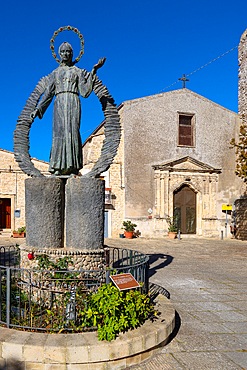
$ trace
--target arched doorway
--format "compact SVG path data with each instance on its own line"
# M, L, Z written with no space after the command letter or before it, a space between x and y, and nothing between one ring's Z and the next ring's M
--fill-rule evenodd
M178 190L174 191L173 199L174 209L174 220L176 220L177 226L181 233L186 234L196 234L196 193L187 185L182 185Z

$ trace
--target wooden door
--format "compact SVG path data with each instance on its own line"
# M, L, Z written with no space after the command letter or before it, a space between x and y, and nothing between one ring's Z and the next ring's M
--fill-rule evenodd
M11 228L11 199L7 198L1 198L0 201L0 229Z
M174 218L176 221L178 228L182 233L187 234L196 234L196 194L188 185L183 185L180 189L174 192Z

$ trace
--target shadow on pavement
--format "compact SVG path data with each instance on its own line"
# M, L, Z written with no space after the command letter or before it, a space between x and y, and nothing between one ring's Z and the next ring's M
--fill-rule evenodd
M180 316L176 310L175 315L175 326L173 331L169 337L168 342L167 341L166 345L170 343L176 336L178 333L181 326L181 320Z
M158 270L163 268L167 266L173 261L173 257L169 255L163 254L148 254L149 258L150 267L149 272L149 277L152 277L157 271Z

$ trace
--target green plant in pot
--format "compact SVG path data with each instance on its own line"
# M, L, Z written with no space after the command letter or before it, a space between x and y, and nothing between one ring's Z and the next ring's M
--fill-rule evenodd
M178 230L176 219L175 219L172 217L168 216L166 219L168 226L168 236L171 238L175 238L177 234Z
M13 231L13 236L16 237L25 237L26 233L26 227L25 226L18 228L19 229Z
M133 223L129 220L125 221L123 221L123 226L125 238L133 238L134 233L135 229L135 228L137 225Z

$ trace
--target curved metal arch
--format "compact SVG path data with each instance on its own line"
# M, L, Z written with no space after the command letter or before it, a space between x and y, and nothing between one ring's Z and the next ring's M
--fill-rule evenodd
M30 176L38 177L43 176L39 170L35 168L31 160L29 152L30 147L29 138L29 134L33 119L31 118L31 114L34 110L41 96L44 92L46 87L47 81L47 77L43 77L38 83L28 99L19 117L18 118L16 128L14 132L14 156L16 161L23 172Z
M113 98L106 87L97 76L94 83L93 90L96 95L101 103L105 119L104 128L105 136L102 147L100 156L98 160L95 164L91 171L84 175L86 177L99 177L101 173L107 171L112 163L115 156L117 152L121 137L121 132L120 117L115 102Z
M105 119L105 137L101 151L101 154L91 171L84 175L86 177L99 177L101 173L107 171L112 163L118 148L121 136L120 119L116 105L113 98L106 87L96 76L93 88L93 90L101 103ZM37 104L41 96L44 92L47 82L48 77L43 77L38 83L26 103L18 119L15 131L14 132L14 154L15 158L23 172L30 176L35 177L43 176L39 170L33 166L29 152L30 147L29 134L33 121L30 116ZM86 76L90 73L84 70Z

